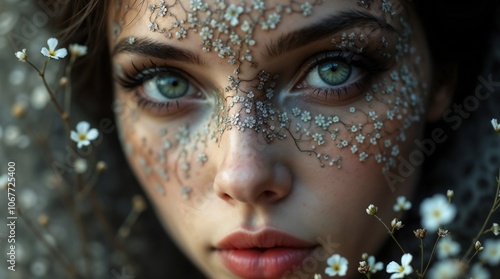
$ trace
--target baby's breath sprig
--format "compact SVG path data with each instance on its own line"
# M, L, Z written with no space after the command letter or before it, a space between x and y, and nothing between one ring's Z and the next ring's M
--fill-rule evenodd
M398 240L396 239L394 234L395 228L396 227L389 228L389 226L377 215L378 209L379 208L372 204L371 204L367 207L366 212L367 214L373 216L384 226L391 237L395 242L403 253L407 253L405 251ZM403 224L401 223L400 225L402 226Z
M99 220L109 237L113 239L112 244L115 249L123 252L128 265L134 266L132 259L128 256L120 240L113 237L115 233L92 190L99 176L106 168L106 164L101 161L96 164L94 174L88 179L88 161L75 152L75 158L71 165L74 176L73 187L65 183L66 187L60 187L63 179L58 179L57 184L63 203L71 214L81 235L81 245L84 269L81 274L71 262L65 258L63 251L51 246L41 235L40 231L34 226L28 216L22 215L23 219L27 222L30 229L40 241L46 245L58 262L67 273L68 278L87 278L92 277L92 267L90 262L89 237L88 227L85 223L83 213L76 207L83 202L89 202L94 216ZM48 47L42 47L41 54L46 57L43 67L38 67L30 60L26 49L15 53L16 58L21 62L29 64L41 78L48 95L63 123L66 133L66 140L71 149L81 149L100 136L97 129L91 128L90 123L83 121L78 122L74 130L70 129L71 87L71 75L72 69L77 59L87 54L87 47L76 44L69 45L69 51L65 48L56 49L59 42L56 38L50 38L47 42ZM47 79L46 74L50 61L65 58L69 53L69 61L64 72L64 76L60 79L58 87L51 88ZM144 201L140 198L135 198L133 213L126 221L125 230L129 230L145 207ZM56 162L55 156L45 148L41 148L45 153L48 162ZM16 109L14 115L20 118L25 114L25 110ZM62 90L64 94L57 93Z
M498 224L494 223L490 229L487 228L493 215L500 207L500 170L499 175L496 179L497 183L497 187L492 206L481 228L476 235L473 240L467 251L462 258L462 262L466 262L467 257L468 258L467 262L470 262L475 255L479 252L477 247L481 236L489 232L493 232L496 236L500 233ZM500 137L500 125L496 119L492 119L491 122L493 128L498 134ZM473 251L475 251L474 255L470 259L469 257Z
M64 110L57 99L55 93L48 84L45 74L46 74L46 70L50 61L54 59L58 60L67 56L67 50L64 48L56 49L59 41L55 38L50 38L47 42L49 48L43 47L41 50L42 55L47 57L41 70L29 60L29 57L25 48L21 51L16 52L15 55L20 62L25 62L29 64L38 74L41 78L46 89L50 97L51 102L53 103L61 118L65 124L67 130L69 130L69 116Z

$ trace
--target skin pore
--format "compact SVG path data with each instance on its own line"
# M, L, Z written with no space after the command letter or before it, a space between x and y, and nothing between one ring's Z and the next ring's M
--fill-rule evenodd
M256 1L220 1L220 6L211 2L181 1L113 1L108 22L109 44L115 79L116 113L127 158L153 204L160 219L171 236L200 269L210 278L297 278L298 274L324 274L327 258L334 253L349 259L348 277L354 277L362 253L376 254L387 236L385 230L364 212L371 203L378 205L379 216L388 221L398 215L391 210L397 196L404 195L409 198L414 189L418 171L395 187L389 187L385 173L398 165L398 156L407 156L414 147L413 140L421 136L426 111L435 111L429 99L432 73L425 38L410 5L402 2L337 0L323 2L282 0ZM279 275L263 268L246 276L235 274L221 259L222 239L235 232L255 234L266 230L275 230L284 232L311 245L315 250L304 263Z

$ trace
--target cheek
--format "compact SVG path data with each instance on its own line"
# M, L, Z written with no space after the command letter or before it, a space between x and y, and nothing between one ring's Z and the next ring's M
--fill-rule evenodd
M211 185L204 174L209 173L205 167L208 160L206 153L208 144L210 140L206 129L199 128L208 125L203 120L195 126L189 127L189 121L183 120L178 122L170 120L162 120L148 115L137 105L133 95L121 92L117 92L115 103L115 111L118 122L122 146L130 165L153 204L161 220L167 225L167 221L177 219L193 212L204 205L203 201L207 200L210 193L209 189L202 185Z

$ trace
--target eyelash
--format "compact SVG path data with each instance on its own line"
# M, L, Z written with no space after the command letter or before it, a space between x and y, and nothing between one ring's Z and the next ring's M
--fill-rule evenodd
M293 82L294 86L293 89L313 98L319 99L323 101L331 101L335 98L335 102L345 101L358 96L371 78L375 75L385 71L389 68L388 62L377 61L365 55L355 54L350 52L332 51L318 54L313 57L308 59L299 69L304 69ZM151 66L143 65L139 69L132 61L132 66L137 74L131 74L125 71L123 76L118 76L117 80L121 87L128 91L134 91L134 96L139 107L158 115L165 116L183 110L189 102L188 98L192 99L201 99L202 93L198 90L199 96L186 96L168 101L156 100L144 92L144 86L146 82L164 74L172 74L184 78L193 86L197 87L190 76L186 73L180 70L167 67L160 67L150 60ZM363 72L356 80L348 84L335 87L310 87L306 82L307 76L321 65L328 62L342 62Z
M338 51L334 52L323 52L307 60L299 69L305 69L299 74L297 80L300 82L294 82L294 89L308 96L321 99L325 101L329 101L336 97L336 101L344 101L359 95L359 94L373 76L377 74L385 71L389 68L388 61L377 61L370 57L365 55L356 54L349 52L343 52ZM339 62L339 61L361 70L362 72L359 78L349 84L336 87L322 87L324 88L310 87L306 82L307 76L321 65L328 62Z
M175 99L168 101L155 100L143 92L145 83L163 74L173 74L186 79L191 84L193 84L192 79L188 74L180 70L173 68L159 66L150 60L151 66L143 65L139 69L132 61L132 66L134 69L136 74L131 74L125 71L124 71L123 76L117 76L117 80L118 84L127 91L133 91L138 106L157 115L162 116L170 115L176 112L183 110L190 102L184 99L188 97L196 99L201 99L201 92L199 92L197 96L185 96L184 98Z

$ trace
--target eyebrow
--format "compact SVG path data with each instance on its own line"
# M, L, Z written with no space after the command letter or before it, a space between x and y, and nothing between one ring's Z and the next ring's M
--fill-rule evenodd
M130 53L137 54L150 57L154 57L159 59L170 60L188 63L197 65L204 66L205 64L196 53L167 44L156 42L150 39L146 38L133 38L135 39L133 43L129 43L129 38L126 38L119 41L115 46L112 53L112 56L125 52Z
M362 27L371 26L377 29L387 31L387 32L399 34L398 29L391 25L384 19L373 15L367 12L355 10L349 10L322 19L318 22L312 25L284 35L273 41L267 46L263 54L264 57L270 59L319 40L331 35L353 27Z
M269 59L276 57L331 35L353 27L364 26L362 27L370 26L393 33L398 33L398 30L382 18L377 17L364 11L351 10L342 12L339 14L329 16L312 25L306 27L281 36L277 40L273 40L270 44L266 46L263 57ZM128 38L124 38L117 43L113 49L112 56L125 52L167 60L183 62L202 66L206 65L198 55L194 52L171 45L157 42L147 38L135 38L134 42L130 43Z

